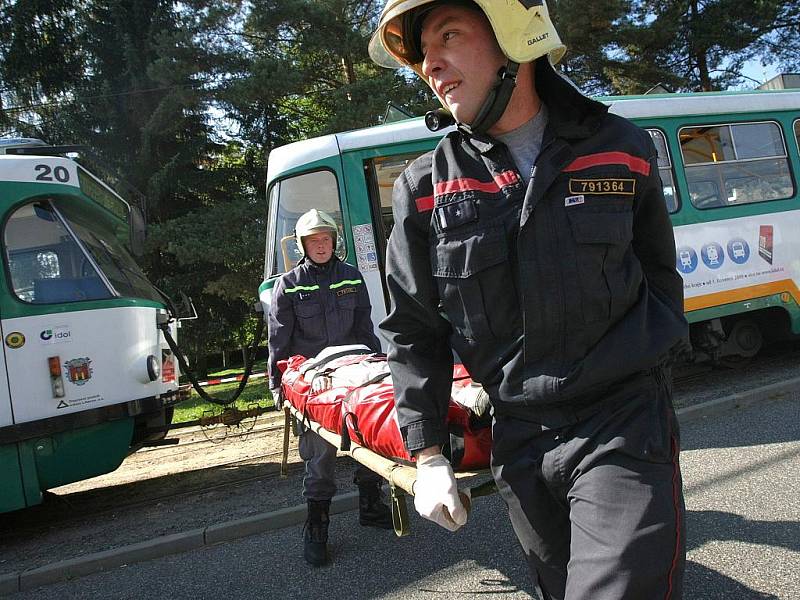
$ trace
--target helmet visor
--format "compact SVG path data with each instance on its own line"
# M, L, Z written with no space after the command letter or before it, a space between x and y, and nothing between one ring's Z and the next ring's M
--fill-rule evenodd
M371 40L369 49L372 59L379 65L391 68L421 63L424 57L414 40L414 36L410 35L416 11L411 10L391 19L376 31Z

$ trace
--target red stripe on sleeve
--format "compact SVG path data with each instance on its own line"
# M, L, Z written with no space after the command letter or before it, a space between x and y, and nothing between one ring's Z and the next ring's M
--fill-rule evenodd
M615 164L619 164L627 166L631 172L639 173L647 177L650 173L650 163L645 160L623 152L614 151L593 154L578 157L564 169L564 172L572 172L596 166L602 166Z
M434 202L434 196L427 196L425 197L417 198L415 202L418 212L424 212L433 210Z

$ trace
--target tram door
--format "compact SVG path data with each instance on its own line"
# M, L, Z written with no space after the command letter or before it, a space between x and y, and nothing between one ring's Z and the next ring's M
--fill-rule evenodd
M395 180L399 177L408 165L420 155L422 151L412 153L392 154L372 158L375 152L365 153L364 164L364 172L367 178L367 188L374 227L375 243L380 271L380 280L384 285L383 289L386 310L389 309L388 291L385 287L386 276L385 271L385 258L387 242L394 224L392 208L392 193ZM373 299L373 310L375 304Z

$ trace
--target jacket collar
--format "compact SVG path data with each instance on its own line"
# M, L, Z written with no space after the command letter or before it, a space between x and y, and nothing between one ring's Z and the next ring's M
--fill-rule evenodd
M557 73L546 57L540 57L535 64L535 78L537 93L548 109L548 122L545 132L545 138L558 137L568 139L581 139L588 138L596 132L608 110L607 106L583 95L569 80ZM475 134L459 129L464 139L483 155L491 149L499 142L494 138L485 134Z
M340 259L334 254L328 262L321 264L316 263L306 256L303 257L302 262L303 267L313 273L320 274L328 273L332 269L334 264Z

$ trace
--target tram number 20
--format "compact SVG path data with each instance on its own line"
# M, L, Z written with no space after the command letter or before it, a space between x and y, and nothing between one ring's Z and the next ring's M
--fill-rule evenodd
M40 165L35 165L34 170L39 174L34 178L38 181L57 181L63 183L69 182L70 176L69 172L64 166L57 166L53 168L45 164L38 164Z

